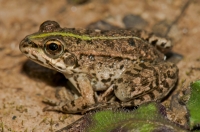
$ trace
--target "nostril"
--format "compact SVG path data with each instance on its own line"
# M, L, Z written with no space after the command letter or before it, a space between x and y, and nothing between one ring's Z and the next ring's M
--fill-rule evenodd
M21 51L25 51L23 50L26 49L28 47L32 47L32 43L28 38L24 38L20 43L19 48Z
M34 48L38 46L32 41L28 38L25 38L21 41L20 46L20 47L24 48L29 47L33 47Z
M32 45L32 42L27 38L24 39L24 44L31 45Z

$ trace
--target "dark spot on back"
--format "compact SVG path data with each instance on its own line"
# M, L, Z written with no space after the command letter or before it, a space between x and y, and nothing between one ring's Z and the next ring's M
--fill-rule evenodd
M76 44L80 44L81 40L82 39L77 38L76 40Z
M139 66L145 69L149 68L143 63L140 63Z
M86 43L89 44L93 44L92 40L86 40Z
M128 42L130 46L135 46L135 43L133 38L129 38L131 39L128 39Z
M118 81L118 83L122 83L123 82L123 78L119 78Z

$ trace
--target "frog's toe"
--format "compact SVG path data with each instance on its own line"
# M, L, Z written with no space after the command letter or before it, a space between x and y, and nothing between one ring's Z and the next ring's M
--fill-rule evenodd
M57 106L59 103L57 101L50 99L46 98L42 100L43 103L53 106Z
M70 91L71 90L64 88L66 87L64 87L56 89L55 97L59 100L66 100L71 101L75 99L73 95Z
M61 111L62 113L62 107L60 106L48 106L44 108L43 107L43 112L46 111Z

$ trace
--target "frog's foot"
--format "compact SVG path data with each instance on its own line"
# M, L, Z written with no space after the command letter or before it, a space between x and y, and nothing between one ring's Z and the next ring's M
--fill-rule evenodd
M43 112L46 111L62 111L62 106L48 106L44 108L43 107Z
M64 87L56 89L56 91L55 95L58 100L70 100L70 101L74 100L76 95L72 94L70 90Z
M148 39L148 42L154 46L161 52L165 54L169 52L170 50L171 52L172 45L170 40L159 36L153 35Z
M49 100L46 102L44 102L52 105L50 106L48 106L43 109L43 111L59 111L65 113L78 113L85 114L87 112L95 110L110 109L115 109L121 107L120 103L118 102L106 102L93 104L89 104L83 103L83 99L79 98L81 99L79 99L72 101L66 101L68 102L64 101L57 102L50 100Z
M118 102L107 102L103 103L100 103L92 105L89 107L81 111L81 114L83 114L89 111L93 111L96 110L94 111L99 110L110 109L114 110L112 109L117 109L121 107L122 107L120 103Z
M42 110L45 111L62 111L62 106L65 104L64 101L56 101L51 99L45 98L44 100L43 98L43 103L50 105L46 107Z
M158 50L164 54L169 53L167 52L171 51L172 45L171 40L168 38L163 37L155 35L156 34L145 32L147 31L140 31L140 33L139 33L141 38L142 38L152 45L156 47Z
M93 104L90 104L81 97L79 97L79 98L72 101L65 100L65 101L63 100L58 102L50 100L46 100L42 102L44 102L51 105L52 106L48 106L43 109L43 111L59 111L65 113L82 113L80 112L84 111L84 109L88 108Z
M60 100L62 101L57 101L49 99L45 99L42 101L50 106L46 106L43 110L44 111L59 111L64 112L63 106L64 107L68 104L70 104L68 102L70 101L66 101Z
M42 110L45 111L63 111L63 108L62 107L66 105L66 102L71 102L67 100L64 100L58 101L46 98L45 99L44 98L42 102L49 105L49 106L46 107Z
M42 100L43 103L53 106L57 106L59 103L60 102L47 98L46 98Z
M48 106L47 106L42 110L45 111L59 111L65 113L75 113L77 112L73 112L72 108L71 110L72 106L73 105L69 105L70 103L65 101L55 102L57 101L48 100L44 100L46 101L42 101L48 104L50 105Z

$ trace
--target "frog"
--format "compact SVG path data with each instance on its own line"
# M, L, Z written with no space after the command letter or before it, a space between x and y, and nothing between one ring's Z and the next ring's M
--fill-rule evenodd
M89 111L94 108L109 107L113 107L117 108L124 107L134 107L150 101L162 101L174 88L178 79L178 68L174 63L166 61L166 57L165 53L169 51L172 46L171 41L165 38L159 37L151 33L145 31L129 29L104 30L94 29L68 28L63 28L55 21L47 20L41 24L38 32L26 36L21 42L19 46L20 51L31 60L43 66L61 73L65 76L70 85L61 92L58 93L66 98L58 101L47 100L44 102L52 104L44 108L44 111L59 111L65 113L81 113Z

